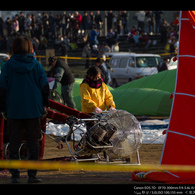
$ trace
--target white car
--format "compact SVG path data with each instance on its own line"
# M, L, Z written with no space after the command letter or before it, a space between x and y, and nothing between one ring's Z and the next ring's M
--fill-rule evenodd
M1 72L1 65L4 58L8 58L10 56L4 53L0 53L0 74Z
M152 74L156 74L158 72L157 70L157 66L161 60L161 59L160 55L152 54L140 54L125 52L118 52L120 53L113 54L112 58L111 58L109 63L111 67L111 68L115 71L110 73L113 87L116 87L136 79L144 77Z
M175 69L177 69L177 59L174 63L173 58L175 57L172 57L168 65L168 69L170 70Z

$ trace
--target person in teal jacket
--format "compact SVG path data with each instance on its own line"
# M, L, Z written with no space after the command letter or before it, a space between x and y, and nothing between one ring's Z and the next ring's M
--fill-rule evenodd
M31 41L26 37L18 37L13 40L12 47L12 52L13 54L9 60L5 64L2 70L0 77L0 109L5 119L6 117L8 125L9 145L9 159L19 159L19 147L20 147L23 135L23 131L25 132L28 150L28 160L39 160L39 140L41 132L41 118L45 111L45 106L49 103L48 99L49 95L49 85L47 79L46 74L43 68L39 62L34 58L32 54L33 48ZM36 177L37 170L28 170L28 183L34 183L42 181ZM20 183L20 173L18 169L11 169L10 171L12 175L11 179L12 183Z
M48 84L47 78L44 70L40 63L30 54L26 55L27 54L14 54L5 64L0 79L0 88L6 89L6 98L5 102L3 111L7 114L7 118L16 119L21 119L41 117L43 112L44 106L48 103L46 97L44 97L44 89ZM2 100L1 104L4 102Z

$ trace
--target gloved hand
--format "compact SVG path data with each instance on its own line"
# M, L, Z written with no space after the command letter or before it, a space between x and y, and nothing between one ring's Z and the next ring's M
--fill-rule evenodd
M102 112L102 110L98 107L95 108L95 113L101 114Z
M110 71L113 72L114 72L114 69L110 68Z
M44 107L44 111L43 109L41 120L42 119L46 117L48 113L46 109L46 107Z
M114 111L117 110L113 107L110 107L109 110L110 111Z

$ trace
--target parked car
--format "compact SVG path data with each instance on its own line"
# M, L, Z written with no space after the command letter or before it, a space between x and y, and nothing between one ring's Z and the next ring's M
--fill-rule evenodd
M173 60L174 57L172 57L168 65L168 69L171 70L173 69L177 69L177 61L178 60L174 61Z
M1 72L1 67L3 59L4 58L5 58L10 56L4 53L0 53L0 74Z
M124 84L133 80L157 73L157 66L161 59L160 55L152 54L140 54L124 52L118 52L120 53L113 54L112 58L111 58L109 63L111 67L111 68L115 71L110 73L113 87L116 87L120 85Z

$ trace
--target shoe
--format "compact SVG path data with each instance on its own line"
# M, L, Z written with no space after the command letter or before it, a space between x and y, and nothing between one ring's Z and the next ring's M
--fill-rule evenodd
M20 179L15 177L14 177L11 179L11 183L17 184L15 183L20 183Z
M37 183L42 182L42 179L39 179L35 177L29 177L28 182L29 183Z

